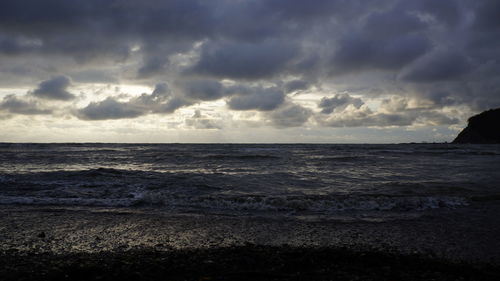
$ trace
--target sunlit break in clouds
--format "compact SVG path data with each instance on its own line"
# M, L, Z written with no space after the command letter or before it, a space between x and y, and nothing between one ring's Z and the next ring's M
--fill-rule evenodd
M55 142L331 142L339 143L370 142L450 141L465 124L468 116L500 105L500 0L372 0L316 0L210 0L119 0L113 1L91 0L2 0L0 6L0 141Z

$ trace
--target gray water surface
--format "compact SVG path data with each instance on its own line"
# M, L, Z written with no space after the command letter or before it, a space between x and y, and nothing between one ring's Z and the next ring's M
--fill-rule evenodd
M382 218L394 215L413 216L427 210L465 208L472 202L494 200L500 198L500 145L406 144L381 145L241 144L0 144L0 204L51 205L132 208L174 213L217 214L236 216L300 217L315 216L325 218L332 217L369 216Z

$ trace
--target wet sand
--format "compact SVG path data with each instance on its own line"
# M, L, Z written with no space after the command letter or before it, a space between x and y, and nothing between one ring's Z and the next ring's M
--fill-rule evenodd
M44 206L0 206L0 272L5 280L155 280L233 280L237 279L260 280L385 280L389 279L404 280L500 280L500 225L498 216L500 209L497 201L487 202L480 202L468 208L430 211L417 218L384 221L362 220L331 220L325 221L206 215L155 213L145 209L117 209L84 207L72 208Z

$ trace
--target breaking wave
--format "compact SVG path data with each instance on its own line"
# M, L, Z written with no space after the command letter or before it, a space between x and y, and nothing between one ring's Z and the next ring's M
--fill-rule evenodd
M379 196L372 197L368 196L357 197L315 196L250 196L228 197L211 197L183 198L151 192L147 192L139 195L134 204L137 205L151 205L169 207L185 207L232 211L265 211L294 212L309 211L323 213L341 212L350 211L421 211L429 209L444 208L454 208L468 205L467 199L459 197L440 197L436 196L422 197L401 197Z
M457 197L440 197L436 196L424 197L399 197L381 196L371 197L367 196L357 197L326 197L294 196L265 196L215 197L211 196L199 197L193 197L168 195L157 192L145 192L131 195L127 198L68 198L0 196L0 204L43 205L83 206L120 207L152 207L160 209L178 211L195 211L227 213L252 212L304 213L312 212L325 215L345 212L368 211L395 211L399 212L418 211L441 208L454 208L467 206L468 202L465 198Z
M460 146L440 144L426 145L281 145L277 144L263 145L244 144L238 145L207 145L87 144L0 144L0 204L124 207L140 209L149 208L177 212L240 214L343 214L370 212L385 214L384 212L408 213L435 209L460 208L476 201L492 200L490 194L498 192L500 146Z

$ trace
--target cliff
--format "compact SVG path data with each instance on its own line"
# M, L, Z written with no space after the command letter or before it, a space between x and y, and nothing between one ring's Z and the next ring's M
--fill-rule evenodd
M486 144L500 144L500 108L496 109L492 109L471 117L468 120L468 126L463 130L459 134L452 143L463 143Z

